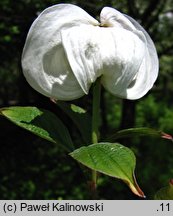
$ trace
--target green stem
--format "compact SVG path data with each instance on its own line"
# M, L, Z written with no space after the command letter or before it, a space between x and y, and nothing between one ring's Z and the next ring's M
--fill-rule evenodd
M100 78L98 78L95 83L93 89L93 98L92 115L92 143L98 143L99 137L99 133L100 111L99 113L100 107L100 95L101 91ZM96 195L97 179L97 172L94 170L92 170L92 177L91 186L92 198L95 199L96 199Z
M101 91L100 79L97 79L95 84L93 88L93 99L92 116L92 143L95 144L93 143L98 143L99 131L99 122L100 118L99 120L100 114L99 110L100 108L100 89Z

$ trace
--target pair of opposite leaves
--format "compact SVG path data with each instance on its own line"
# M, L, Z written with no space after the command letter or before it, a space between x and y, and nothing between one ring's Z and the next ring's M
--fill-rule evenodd
M155 47L150 37L147 33L135 20L128 16L121 13L113 8L107 7L103 8L100 15L100 23L79 7L71 4L59 4L48 8L41 13L32 25L28 33L22 56L22 64L24 75L31 86L40 93L48 97L61 100L71 100L79 98L88 93L90 88L91 84L95 82L97 78L101 76L101 84L112 94L122 98L133 99L138 99L145 95L152 87L158 75L158 59Z

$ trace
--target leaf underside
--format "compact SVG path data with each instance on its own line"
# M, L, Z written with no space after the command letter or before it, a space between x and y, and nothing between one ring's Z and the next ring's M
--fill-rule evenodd
M173 137L172 136L161 131L159 131L155 129L144 127L140 127L142 128L134 128L124 129L117 132L110 137L110 140L115 140L123 138L131 137L142 136L151 136L161 138L168 139L172 141L173 141Z

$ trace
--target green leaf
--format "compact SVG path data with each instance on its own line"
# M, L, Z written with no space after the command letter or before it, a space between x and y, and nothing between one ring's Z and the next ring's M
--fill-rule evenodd
M162 188L156 193L154 199L157 200L173 200L173 186L171 183L169 186Z
M76 104L71 104L71 110L74 112L81 114L86 113L86 109L85 111L84 109L80 107L75 105Z
M173 137L172 136L161 131L154 130L156 129L141 127L143 128L132 128L121 130L117 132L108 139L112 140L116 140L122 138L130 137L141 136L152 136L162 138L168 139L172 141L173 141Z
M0 114L2 115L17 125L33 133L38 136L51 142L61 144L68 151L73 150L73 144L69 133L67 129L57 116L49 111L42 109L41 109L34 107L7 107L9 108L4 108L0 109Z
M69 104L61 101L57 101L56 103L58 107L60 107L68 116L74 123L80 132L85 143L87 144L91 142L91 118L86 111L82 108L73 104Z
M130 188L135 194L139 196L144 197L144 194L137 184L134 174L135 167L136 163L136 159L134 153L128 148L120 144L116 143L96 143L98 144L94 144L87 146L82 147L76 150L69 154L74 158L74 159L93 170L97 171L116 178L123 180Z

